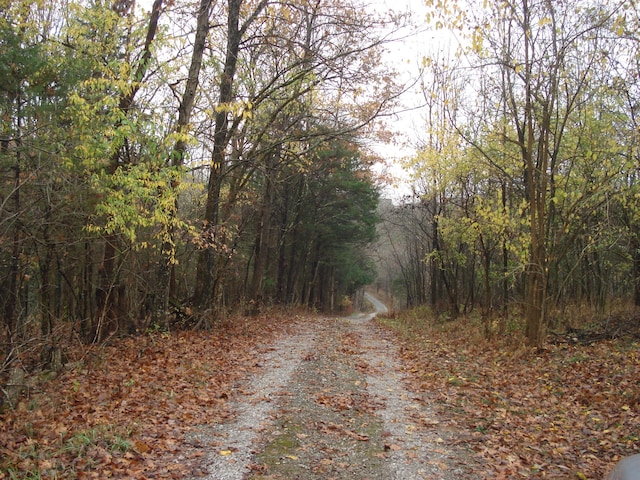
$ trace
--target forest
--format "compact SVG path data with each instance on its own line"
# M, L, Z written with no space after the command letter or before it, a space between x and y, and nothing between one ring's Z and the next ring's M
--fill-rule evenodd
M376 275L365 248L374 238L379 188L369 168L376 158L363 139L385 134L377 118L391 109L400 90L387 66L380 62L384 30L402 19L369 14L346 2L203 1L199 3L158 0L148 7L131 1L4 1L0 13L0 98L2 114L0 157L0 305L2 309L4 369L38 342L55 362L61 334L91 343L152 328L208 328L229 310L258 311L265 305L301 305L320 310L336 310L349 305L349 297Z
M482 317L487 337L499 335L513 322L523 327L528 344L541 347L551 329L577 328L586 317L572 318L572 312L589 310L588 318L604 318L621 312L636 325L635 307L640 306L640 260L638 220L639 59L638 12L636 2L587 2L503 1L485 2L483 8L465 9L461 2L426 2L433 7L427 17L435 26L467 39L462 46L441 48L423 58L421 87L425 126L419 133L417 153L403 162L411 177L411 192L399 203L382 205L378 261L384 274L377 282L398 296L396 304L404 308L428 304L449 319L474 311Z
M529 344L541 346L550 327L571 325L561 312L570 306L587 305L602 315L622 305L640 305L640 210L638 184L639 19L635 2L498 2L481 5L427 1L425 18L338 2L203 1L195 3L158 0L146 6L120 1L4 2L1 12L0 251L3 371L37 343L49 362L59 362L61 337L69 335L89 344L151 328L209 328L228 311L259 312L264 306L285 305L330 311L350 308L362 287L375 282L401 299L395 305L411 307L427 304L453 318L473 310L481 311L488 337L503 330L510 315L522 319ZM393 140L391 115L405 107L401 96L409 89L385 54L389 38L411 24L458 37L458 43L435 43L417 66L423 126L411 141L417 152L403 159L413 192L400 200L379 202L384 180L371 166L386 160L371 146L374 141Z
M611 418L611 424L633 426L638 403L637 380L631 380L638 365L635 340L630 344L602 344L586 353L579 346L630 335L637 340L640 323L640 11L635 0L420 0L413 11L398 5L360 0L0 0L0 413L7 423L0 429L0 461L6 453L17 468L61 471L50 451L55 442L67 441L58 453L77 462L86 450L60 416L62 405L84 410L69 421L94 423L117 451L121 435L135 435L105 427L92 405L119 378L118 395L143 385L143 372L172 387L184 387L180 359L209 356L206 369L196 375L218 388L208 414L219 416L229 383L258 364L255 350L260 341L281 333L299 312L346 314L361 307L364 287L377 291L392 307L390 322L411 338L423 338L425 319L435 319L433 338L403 353L425 384L456 406L459 399L450 389L472 387L465 408L489 417L482 366L490 368L510 392L516 396L507 361L520 362L523 390L530 387L550 411L562 405L565 379L555 379L545 391L523 384L535 380L525 355L538 355L532 363L553 371L546 360L574 368L576 430L595 396L612 410L590 419L594 439L609 440L601 418ZM167 403L162 413L173 422L198 422L205 415L196 402L213 394L195 380L179 411ZM587 387L587 368L604 370L614 357L620 377L613 387L603 372L600 384ZM541 435L538 413L527 416L528 429L518 430L522 460L529 453L526 435ZM46 391L67 364L63 389L40 403L24 393ZM398 41L420 41L420 59L391 55ZM637 434L621 431L627 453L637 450ZM470 425L476 434L492 431L485 416ZM505 407L505 429L525 420ZM126 443L143 457L151 441ZM399 120L407 111L419 119L412 129ZM587 339L585 325L611 328ZM614 392L609 399L597 393L604 383ZM584 471L603 472L605 460ZM440 355L449 359L430 375ZM403 181L388 173L401 168ZM280 312L276 322L264 312ZM463 353L475 351L473 363Z
M503 331L511 316L522 320L529 344L541 346L550 327L571 325L563 313L569 306L586 305L602 315L624 305L640 305L640 210L638 184L639 19L635 2L498 2L482 5L426 1L426 16L363 8L348 2L203 1L196 3L159 0L145 7L129 0L65 2L5 1L1 11L0 251L3 373L26 351L43 350L47 362L60 362L60 338L70 336L88 344L153 328L209 328L229 311L255 313L271 305L301 306L324 311L348 310L363 287L374 282L397 297L396 306L411 307L427 304L451 318L473 310L481 312L487 336ZM458 41L435 41L415 68L422 125L411 142L417 152L402 159L412 193L399 200L379 202L385 180L371 167L385 161L371 143L394 140L392 114L408 107L402 96L409 88L385 53L392 38L417 25Z

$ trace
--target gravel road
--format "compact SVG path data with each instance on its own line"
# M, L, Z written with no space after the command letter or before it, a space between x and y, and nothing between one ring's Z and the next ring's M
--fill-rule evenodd
M455 442L455 432L435 415L426 398L407 389L404 380L409 373L404 371L393 335L375 325L374 314L355 314L345 318L313 318L299 321L293 333L273 344L260 361L260 372L236 387L230 401L235 412L234 418L227 423L204 427L189 440L205 449L202 470L209 473L201 478L220 480L274 479L328 479L343 480L439 479L446 480L479 478L472 474L475 461L471 453ZM373 296L367 298L379 313L387 308Z

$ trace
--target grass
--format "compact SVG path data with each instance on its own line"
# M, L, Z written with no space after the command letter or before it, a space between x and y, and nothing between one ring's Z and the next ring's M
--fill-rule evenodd
M80 431L75 434L66 441L63 447L64 450L78 457L85 455L91 448L98 447L102 448L111 453L125 453L132 447L128 439L131 433L128 431L124 431L120 428L108 425L104 425L89 429Z
M121 455L130 450L131 446L129 439L130 433L119 427L111 425L101 425L96 427L79 431L71 435L60 433L61 441L58 445L51 445L47 442L39 442L37 432L31 431L32 437L28 438L20 449L17 456L13 456L13 462L3 464L9 479L72 478L76 477L75 469L69 466L76 464L80 464L89 469L98 464L106 456ZM5 478L1 472L0 478Z

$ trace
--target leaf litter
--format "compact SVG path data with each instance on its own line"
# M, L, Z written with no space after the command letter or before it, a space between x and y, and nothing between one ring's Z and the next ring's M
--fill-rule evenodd
M551 342L539 350L517 347L518 342L508 338L490 341L481 338L481 323L470 318L462 318L452 322L430 322L424 318L397 318L383 321L403 338L401 349L404 364L412 371L413 389L425 394L439 417L462 432L459 442L471 446L485 465L476 478L493 479L543 478L550 479L600 479L624 456L640 453L640 353L635 338L584 342Z
M608 340L552 343L537 352L471 338L474 327L464 319L436 328L399 329L404 341L366 316L345 318L279 315L231 319L212 332L177 332L169 335L151 334L121 339L101 348L68 350L68 368L57 377L35 376L24 399L12 410L4 410L0 427L0 477L81 478L347 479L454 479L547 478L552 479L601 478L620 457L638 452L640 429L640 358L637 341Z
M272 352L261 361L265 371L255 373L245 384L254 386L252 390L243 392L239 387L230 402L237 415L230 422L204 428L200 433L200 442L209 445L209 453L203 460L209 473L205 478L222 480L245 479L367 479L372 480L405 479L454 479L475 478L472 473L478 461L462 446L445 447L443 438L457 438L456 434L435 419L427 404L405 388L405 375L390 333L379 328L371 321L372 315L361 315L348 318L309 318L296 328L297 333L276 343Z
M235 318L224 323L212 332L178 332L171 334L152 333L120 339L101 347L76 346L67 350L69 363L57 378L34 374L28 392L15 409L5 409L0 416L0 478L184 478L199 471L203 451L185 444L185 437L203 424L223 422L232 415L227 403L234 382L257 369L260 356L276 337L288 334L288 326L295 321L294 316L276 320L268 317Z

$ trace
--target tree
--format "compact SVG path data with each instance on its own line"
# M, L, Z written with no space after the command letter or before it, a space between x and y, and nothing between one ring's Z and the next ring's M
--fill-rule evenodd
M96 312L90 334L94 340L99 340L125 326L127 315L125 286L122 282L121 269L123 242L128 241L135 245L139 231L163 221L163 209L156 197L156 188L166 182L165 172L158 169L158 140L143 133L149 124L135 107L136 97L147 79L163 4L162 0L155 0L150 10L145 31L133 29L135 14L132 2L116 2L105 5L99 2L77 10L78 25L68 25L66 44L69 58L81 62L87 76L81 79L70 96L73 131L77 141L76 154L93 174L94 187L103 200L97 203L97 212L104 222L97 221L88 226L90 230L105 234L102 262L98 270L98 284L95 291ZM151 204L156 204L153 210L145 208ZM146 144L147 150L135 147Z
M229 252L236 243L236 234L228 219L236 209L241 186L251 184L251 180L260 175L265 176L262 206L257 206L263 220L271 214L265 208L271 206L272 184L269 179L291 162L304 162L305 155L317 148L328 138L346 137L362 129L391 104L396 93L392 80L388 75L374 76L381 73L374 63L381 40L368 32L374 19L360 12L353 6L335 2L330 4L306 4L258 5L247 8L243 23L232 14L229 18L224 74L217 83L221 97L212 108L216 113L213 124L214 132L211 148L212 162L208 184L202 241L194 299L201 307L213 306L218 303ZM250 297L255 297L259 289L265 260L259 245L269 242L269 230L259 229L254 251L258 253L253 270ZM362 86L366 82L376 86L365 96ZM353 92L352 101L346 101L347 92ZM236 82L229 86L223 82ZM245 39L242 47L240 37Z
M228 7L226 50L224 63L219 82L219 96L216 110L213 140L211 165L207 190L207 198L204 219L205 237L209 233L214 236L218 234L220 199L222 183L226 168L226 150L231 140L229 128L229 107L235 98L233 90L241 42L248 29L268 3L264 0L260 0L241 25L240 16L243 0L229 0ZM195 303L202 306L209 305L212 299L216 300L218 289L218 284L215 277L217 268L215 252L207 247L202 249L199 257L196 290L194 297Z
M65 65L59 46L49 41L61 27L59 4L46 7L28 2L13 2L3 6L0 15L0 144L0 170L3 180L0 193L0 237L4 239L0 253L2 287L0 296L7 336L6 349L9 361L15 359L32 335L51 336L54 326L54 319L63 309L62 297L61 244L66 235L63 219L77 206L67 196L65 187L70 172L60 160L59 145L65 142L62 111L65 105L65 95L73 85L73 76L63 74ZM78 224L70 224L67 228L74 229ZM39 328L34 328L37 319Z
M498 63L505 72L504 97L508 117L517 135L507 140L518 146L523 167L524 198L528 217L528 241L529 255L526 268L525 314L527 322L527 339L533 345L542 345L548 321L548 296L550 289L550 273L562 255L555 230L558 201L558 178L571 167L568 159L571 146L566 143L566 135L588 96L598 90L597 69L607 57L603 54L605 28L612 14L602 8L584 9L578 4L555 5L549 2L531 3L525 0L520 3L508 4L504 20L504 35L491 45ZM605 172L601 185L611 176L611 172ZM584 202L592 196L585 195Z
M286 298L297 298L300 303L328 310L336 308L343 297L353 295L359 288L373 281L371 261L360 252L374 240L378 194L368 173L368 163L355 145L334 140L325 142L324 148L317 151L310 169L299 173L303 187L301 196L297 201L299 208L296 224L292 225L287 236L280 246L288 260L286 270L278 274L292 279L287 285Z
M622 177L617 185L622 194L619 198L620 204L616 210L620 215L620 220L628 239L628 254L632 261L631 275L633 279L634 303L636 307L640 307L640 218L639 213L637 172L640 161L638 146L638 137L639 127L638 108L640 96L638 77L640 66L638 61L640 57L639 43L640 20L637 6L632 2L625 3L625 10L618 15L611 28L617 39L615 51L612 55L611 79L605 91L603 108L611 113L610 129L605 130L608 134L608 139L617 143L621 150L620 154L626 159L626 167Z
M189 303L216 312L251 301L311 303L332 309L371 277L370 260L360 252L371 235L370 207L376 194L367 172L371 155L359 144L361 133L373 134L375 119L392 105L398 92L391 72L379 63L382 40L375 27L384 21L344 2L201 1L196 3L154 1L145 12L126 0L94 0L87 2L4 2L0 11L0 234L1 307L4 314L7 350L37 337L52 348L72 330L86 341L96 342L151 326L173 328L172 313L188 311ZM346 198L361 202L362 211L344 203ZM298 251L294 244L299 240L310 250ZM335 155L345 165L337 165L325 155ZM318 248L328 250L321 258Z
M588 110L589 99L600 94L605 76L600 74L602 66L608 62L609 43L607 33L618 6L594 5L586 8L576 2L557 4L545 1L533 2L523 0L518 2L507 1L490 5L473 19L467 18L467 25L472 24L468 53L475 55L477 75L469 85L480 94L464 103L468 108L461 118L469 119L467 125L455 124L460 135L476 149L489 167L522 201L519 211L526 223L525 255L516 252L516 258L524 258L526 334L530 344L539 346L543 340L548 322L549 293L558 286L551 284L551 274L567 253L561 245L582 231L570 220L571 212L597 206L603 191L611 191L613 170L607 169L597 176L597 188L588 187L587 177L574 175L575 167L584 157L583 143L574 143L577 137L582 142L591 142L595 139L570 135L580 124L580 116ZM561 201L568 192L565 187L579 193L573 203ZM575 183L570 186L559 179L570 179ZM503 188L505 200L511 195ZM564 229L557 224L564 222Z
M421 242L428 262L441 276L430 275L427 287L436 299L441 283L455 311L455 305L473 306L476 300L482 302L487 334L491 334L493 304L500 286L503 310L516 295L522 299L528 343L540 347L551 321L550 311L568 302L587 302L602 311L611 294L621 295L627 289L617 272L631 271L637 249L633 246L636 202L631 186L636 176L634 113L636 83L634 69L624 67L637 52L633 31L637 16L632 5L624 2L591 4L522 0L447 9L432 10L428 17L442 27L456 29L466 40L453 59L426 58L423 64L426 120L425 138L418 154L410 163L419 197L407 206L414 209L429 207L431 225Z

